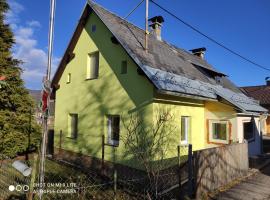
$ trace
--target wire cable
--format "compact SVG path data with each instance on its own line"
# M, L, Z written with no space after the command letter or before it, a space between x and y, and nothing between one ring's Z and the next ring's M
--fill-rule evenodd
M142 1L132 9L123 19L127 19L140 5L144 2L144 0L140 0Z
M267 71L270 71L270 69L253 61L250 59L245 57L233 50L227 47L221 43L207 35L202 32L193 26L183 20L168 10L152 0L149 1L158 7L162 10L176 19L188 27L206 38L219 46L225 49L231 53L250 63L258 67Z

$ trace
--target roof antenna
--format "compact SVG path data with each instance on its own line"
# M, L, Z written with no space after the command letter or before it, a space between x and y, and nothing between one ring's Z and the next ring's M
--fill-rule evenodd
M148 52L148 33L149 35L148 26L148 12L149 2L148 0L144 0L146 1L145 8L145 51Z

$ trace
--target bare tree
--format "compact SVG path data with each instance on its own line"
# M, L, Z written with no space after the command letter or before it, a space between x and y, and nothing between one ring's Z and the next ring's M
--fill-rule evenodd
M126 129L126 133L122 134L121 139L125 146L127 153L133 156L133 157L138 163L139 167L143 169L146 173L149 181L150 187L150 193L155 197L157 197L159 178L160 180L161 171L166 168L166 156L168 152L172 139L172 134L176 128L173 124L174 118L169 110L158 110L155 114L154 120L146 121L150 119L145 118L143 112L139 112L133 113L121 119L124 127Z

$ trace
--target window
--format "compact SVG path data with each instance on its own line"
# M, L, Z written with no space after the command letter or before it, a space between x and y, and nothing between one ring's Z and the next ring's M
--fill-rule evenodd
M222 79L222 77L220 76L215 76L215 79L216 83L221 83Z
M72 74L68 73L67 78L67 82L65 83L70 83L71 81L71 75Z
M127 74L127 61L122 61L121 64L121 74Z
M243 129L244 139L248 140L249 141L254 139L254 122L252 121L246 121L248 122L243 122Z
M94 32L96 32L96 25L92 25L91 27L91 31Z
M184 144L188 144L188 135L190 126L189 125L190 118L188 117L181 117L181 142L179 143Z
M86 79L96 79L98 78L99 70L99 52L94 52L96 53L92 53L88 55L87 64L87 72Z
M119 145L119 141L120 125L120 116L118 115L109 115L108 118L108 143L112 145L117 146Z
M230 122L226 121L210 120L209 123L209 141L212 142L223 143L227 144L229 141L229 123Z
M68 119L68 137L73 138L73 139L77 138L78 126L78 114L69 114Z

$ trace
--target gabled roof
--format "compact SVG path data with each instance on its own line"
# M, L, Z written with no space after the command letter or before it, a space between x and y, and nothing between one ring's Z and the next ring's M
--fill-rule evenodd
M149 42L148 53L144 49L144 39L145 31L96 4L91 1L88 1L78 25L61 62L53 79L53 84L57 84L64 70L65 66L68 61L89 14L94 11L97 15L138 66L142 69L146 76L148 77L158 90L184 94L212 99L217 99L218 97L222 97L235 106L245 112L255 111L256 112L265 112L266 110L258 105L258 103L247 97L222 73L215 69L208 63L204 60L186 51L164 41L157 40L153 35L149 35ZM219 77L219 82L214 78L217 76Z
M257 86L253 86L241 87L242 90L249 96L259 101L261 105L270 105L270 86L266 85L261 85Z

